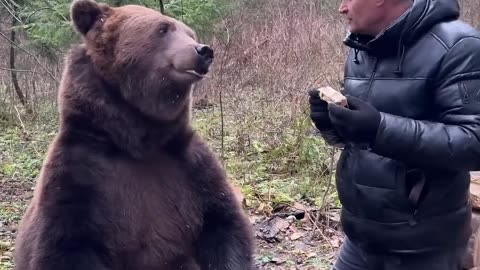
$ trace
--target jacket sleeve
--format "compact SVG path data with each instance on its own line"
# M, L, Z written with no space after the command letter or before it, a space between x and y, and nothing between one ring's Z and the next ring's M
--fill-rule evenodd
M475 37L467 37L458 41L447 53L443 59L437 74L437 79L432 94L435 109L434 118L428 121L416 120L381 112L381 119L375 142L370 146L373 152L383 156L398 160L414 166L427 167L455 170L467 170L472 171L480 169L480 39Z

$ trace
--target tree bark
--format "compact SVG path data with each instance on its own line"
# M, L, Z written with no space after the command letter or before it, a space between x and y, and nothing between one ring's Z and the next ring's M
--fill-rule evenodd
M159 0L160 10L162 14L165 14L164 5L164 4L163 0Z
M23 106L27 106L26 98L25 97L20 88L18 81L17 74L15 70L15 60L16 56L15 52L15 48L13 44L11 44L10 51L10 57L9 66L11 70L11 78L14 89L20 101ZM16 24L16 19L12 17L12 27L10 37L10 38L14 43L16 40L16 33L14 28Z

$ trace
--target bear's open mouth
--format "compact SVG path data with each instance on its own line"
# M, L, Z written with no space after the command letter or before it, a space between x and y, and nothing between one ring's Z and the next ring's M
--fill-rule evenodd
M186 73L194 75L200 78L202 78L206 76L204 75L208 72L203 72L195 70L191 69L193 70L185 70Z

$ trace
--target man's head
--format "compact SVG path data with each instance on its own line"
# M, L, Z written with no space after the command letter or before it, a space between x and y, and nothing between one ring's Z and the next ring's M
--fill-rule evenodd
M347 17L349 25L350 32L358 34L365 34L375 36L377 35L390 24L399 17L413 4L413 0L342 0L339 8L339 12Z

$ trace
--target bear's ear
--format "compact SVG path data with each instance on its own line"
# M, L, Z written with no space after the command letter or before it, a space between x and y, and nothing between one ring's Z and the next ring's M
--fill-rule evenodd
M76 0L71 4L70 14L74 27L77 31L83 35L86 35L89 30L93 27L97 20L101 19L102 13L104 12L101 5L96 2L92 0Z

